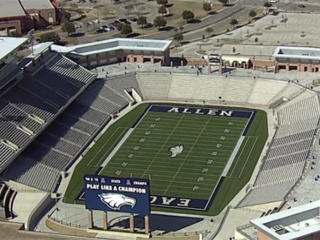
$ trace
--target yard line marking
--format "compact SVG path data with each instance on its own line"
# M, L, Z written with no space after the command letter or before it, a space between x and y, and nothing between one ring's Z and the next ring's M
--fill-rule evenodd
M200 137L205 128L210 121L211 117L210 119L209 117L205 125L199 134L197 138L192 146L188 152L184 160L180 166L178 170L174 176L172 180L170 183L167 187L164 193L164 196L169 189L172 184L172 181L174 181L175 178L178 174L185 161L186 161L189 155L192 151L197 142L197 141Z
M246 141L245 145L244 145L240 154L238 157L238 158L233 169L232 170L231 174L230 175L231 178L234 171L237 167L238 162L241 157L242 154L246 146L247 142L248 142L250 137L248 137L248 139Z
M181 122L185 115L182 115L182 116L176 125L171 132L171 133L167 138L166 140L161 147L151 162L148 167L144 172L144 173L141 178L143 178L146 173L150 168L153 163L159 154L162 150L164 146L165 146L167 142L170 138L173 133L178 126L180 122Z
M256 135L255 140L255 141L249 153L245 163L243 166L242 170L240 174L239 179L241 177L244 169L250 156L255 145L258 138Z
M115 134L118 130L119 129L124 129L113 144L111 145L114 146L117 141L120 137L122 137L123 132L128 128L124 127L118 127L116 130L108 139L94 156L87 165L88 166L96 166L94 167L100 166L100 163L101 159L99 160L98 165L92 165L90 164L102 150L106 150L104 148L105 146ZM103 160L106 155L110 149L109 147L108 150L108 151L106 151L102 158Z

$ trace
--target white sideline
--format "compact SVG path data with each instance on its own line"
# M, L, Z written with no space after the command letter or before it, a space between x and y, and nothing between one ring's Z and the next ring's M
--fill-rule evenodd
M134 129L135 128L130 128L124 136L119 142L116 146L108 156L105 161L101 164L101 168L102 167L104 168L113 157L118 150L130 135Z
M241 136L238 141L228 161L224 169L224 170L221 175L223 177L227 176L227 174L237 154L245 138L245 136Z

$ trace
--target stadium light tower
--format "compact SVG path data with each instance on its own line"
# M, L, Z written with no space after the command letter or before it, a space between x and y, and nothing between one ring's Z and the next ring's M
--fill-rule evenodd
M31 51L32 55L34 55L33 50L33 43L35 38L34 37L34 29L31 29L28 33L28 43L31 44Z

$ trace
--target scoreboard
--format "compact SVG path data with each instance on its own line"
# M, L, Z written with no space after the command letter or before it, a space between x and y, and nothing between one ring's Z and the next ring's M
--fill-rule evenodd
M85 201L86 209L94 210L107 211L122 212L139 214L144 215L150 215L150 200L149 179L129 178L118 178L96 175L84 175L84 181Z

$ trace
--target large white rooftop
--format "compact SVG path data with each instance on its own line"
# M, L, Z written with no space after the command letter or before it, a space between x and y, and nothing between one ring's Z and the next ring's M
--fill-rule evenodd
M25 42L27 41L27 38L23 38L5 37L0 37L0 60L11 52L15 49L17 48Z
M172 41L166 40L162 40L140 39L114 38L116 39L111 39L102 41L78 45L65 47L56 45L52 45L52 50L62 53L73 53L78 55L82 55L84 56L98 53L119 50L127 50L150 51L159 51L163 52L169 47Z
M273 55L276 58L292 58L297 59L316 60L320 60L320 48L300 47L286 47L280 46L276 48Z
M293 208L277 213L269 215L268 216L253 220L250 221L256 228L273 239L278 240L288 240L297 239L306 236L310 235L316 232L320 232L320 201L316 201L311 203L300 206Z

